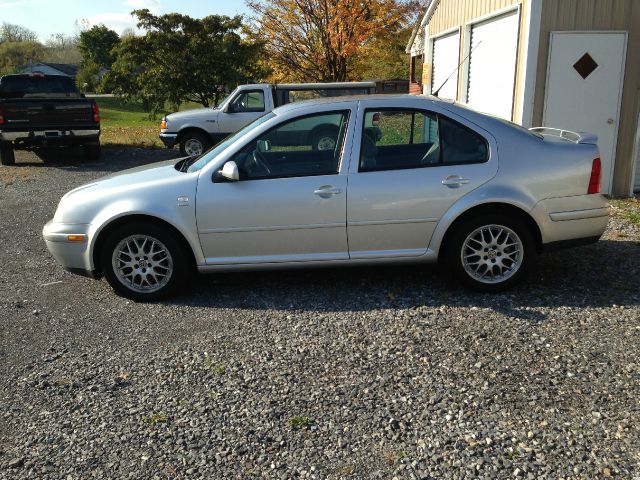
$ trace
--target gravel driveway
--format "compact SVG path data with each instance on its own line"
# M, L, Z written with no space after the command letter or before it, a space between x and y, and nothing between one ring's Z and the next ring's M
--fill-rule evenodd
M101 163L82 164L80 159L58 160L44 165L34 154L18 154L18 165L0 169L0 478L151 478L166 479L211 478L381 478L460 479L473 478L640 479L640 229L620 214L614 217L603 240L592 246L545 255L532 278L508 294L480 295L446 285L435 268L370 268L215 275L197 278L187 293L162 304L137 304L116 296L106 283L66 274L49 256L40 235L43 224L52 216L59 198L69 189L112 171L177 155L163 150L105 150Z

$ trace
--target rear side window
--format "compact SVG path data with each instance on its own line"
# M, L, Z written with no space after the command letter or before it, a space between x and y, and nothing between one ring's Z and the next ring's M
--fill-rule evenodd
M485 139L470 129L444 116L422 110L394 109L366 111L359 167L359 171L372 171L432 167L450 164L482 163L488 160L488 146Z
M71 78L62 76L34 76L19 75L15 76L5 76L0 83L0 98L25 98L48 97L79 97L80 95L75 86Z

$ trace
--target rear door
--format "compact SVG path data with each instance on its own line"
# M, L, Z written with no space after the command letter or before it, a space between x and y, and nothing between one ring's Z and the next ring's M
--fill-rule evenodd
M365 128L360 145L354 148L350 169L347 214L347 229L351 259L419 256L426 253L430 239L439 219L458 199L494 177L497 171L497 159L492 154L495 145L486 132L481 133L462 119L432 111L410 108L377 108L373 102L361 102L358 120L359 130ZM371 135L372 130L366 126L372 123L379 129L379 135Z

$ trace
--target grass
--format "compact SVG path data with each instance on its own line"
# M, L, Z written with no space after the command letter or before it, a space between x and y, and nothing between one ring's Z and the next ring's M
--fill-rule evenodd
M640 199L637 197L633 197L628 199L623 199L611 200L610 202L612 209L614 215L619 216L631 223L635 225L640 225Z
M147 416L142 417L142 422L152 426L161 423L166 423L167 421L167 416L165 413L161 412L156 412L158 413L154 413Z
M163 148L164 146L158 137L160 120L163 115L152 115L141 102L129 101L119 97L99 97L95 99L100 107L101 123L101 145L108 147L112 146L119 147L123 145L147 148ZM202 107L193 103L186 103L180 106L180 111ZM166 111L172 111L169 107Z
M295 416L290 419L289 423L290 423L291 427L296 428L305 428L309 427L312 423L312 419L308 417L304 416Z

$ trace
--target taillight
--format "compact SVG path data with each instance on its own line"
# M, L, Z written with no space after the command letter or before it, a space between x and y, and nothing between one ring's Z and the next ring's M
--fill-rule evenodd
M163 118L161 122L160 127L162 130L167 129L167 123L166 118Z
M0 125L5 123L4 114L2 109L0 106Z
M600 193L601 189L601 171L602 167L600 158L595 158L593 161L592 166L588 189L588 194L595 194Z
M100 122L100 113L98 104L95 101L92 105L93 115L93 122L98 123Z

